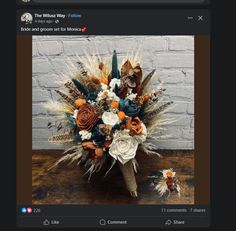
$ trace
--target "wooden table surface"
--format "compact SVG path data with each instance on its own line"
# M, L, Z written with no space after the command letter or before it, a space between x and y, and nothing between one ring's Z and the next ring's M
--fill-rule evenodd
M87 176L84 176L85 170L83 166L72 165L68 166L65 164L48 171L48 168L62 155L62 151L45 151L33 151L32 162L32 200L33 204L194 204L194 155L193 151L159 151L164 157L152 156L148 156L143 153L138 153L136 158L140 166L139 172L136 176L138 187L138 193L139 197L136 199L131 198L125 186L118 165L115 166L105 178L104 175L109 165L105 166L103 170L93 176L88 184ZM168 199L159 198L158 194L154 191L152 181L146 176L152 175L158 171L167 168L174 168L181 185L181 195L180 199L174 192Z

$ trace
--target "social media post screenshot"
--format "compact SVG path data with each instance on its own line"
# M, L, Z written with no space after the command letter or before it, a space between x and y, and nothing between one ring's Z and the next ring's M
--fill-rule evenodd
M161 10L115 9L31 10L17 11L17 223L20 228L34 227L39 228L130 228L208 227L210 223L210 30L210 16L208 10Z

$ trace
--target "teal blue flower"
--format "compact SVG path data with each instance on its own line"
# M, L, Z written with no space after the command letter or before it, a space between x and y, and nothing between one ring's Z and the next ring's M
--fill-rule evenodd
M127 116L138 116L140 111L140 109L135 103L128 99L122 99L120 100L119 109L120 111L124 111Z

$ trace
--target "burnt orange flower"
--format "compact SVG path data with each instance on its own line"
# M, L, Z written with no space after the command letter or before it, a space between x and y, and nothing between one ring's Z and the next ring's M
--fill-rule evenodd
M100 80L96 77L95 76L91 76L90 79L93 83L97 85L100 84Z
M126 128L130 130L130 135L140 135L142 132L143 131L142 122L138 117L134 117L136 118L129 118L128 122L127 123Z
M98 158L102 157L104 152L102 148L96 148L95 151L95 157Z
M148 95L144 95L143 97L143 101L146 102L150 99L150 96Z
M104 142L104 146L105 148L109 148L112 142L111 140L107 140Z
M75 104L78 108L79 107L85 104L86 102L86 100L85 99L77 98L79 99L75 100Z
M84 141L86 142L82 142L82 147L89 152L91 158L94 159L94 158L97 159L102 157L104 152L103 149L103 148L98 147L91 141Z
M95 144L91 141L85 141L83 142L82 143L82 147L85 149L92 149L93 150L97 148Z
M99 65L99 69L102 70L103 70L104 66L105 66L103 62L100 62Z
M117 114L120 120L123 121L124 120L126 115L125 114L123 111L119 111Z
M88 104L84 104L79 108L76 119L76 123L79 129L80 128L81 130L85 130L89 131L92 130L93 126L97 123L98 119L98 115L96 111L92 106Z

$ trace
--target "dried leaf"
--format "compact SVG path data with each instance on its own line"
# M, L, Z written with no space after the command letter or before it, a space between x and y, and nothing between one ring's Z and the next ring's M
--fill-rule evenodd
M130 71L130 69L131 71L133 67L132 66L129 60L127 60L123 65L121 69L121 78L125 76L129 75Z

